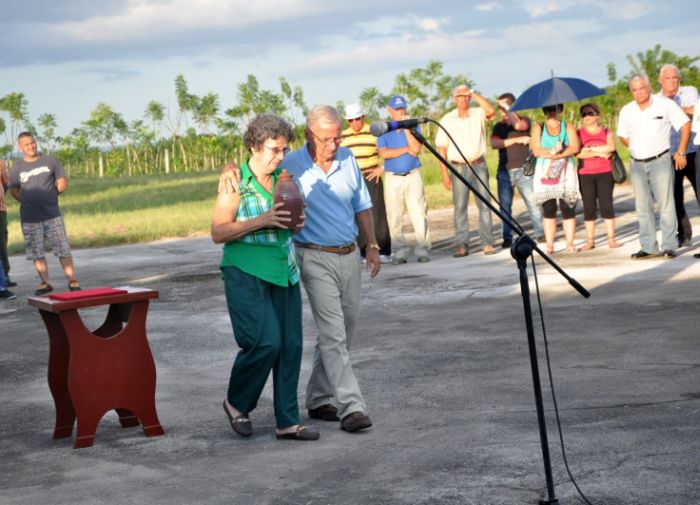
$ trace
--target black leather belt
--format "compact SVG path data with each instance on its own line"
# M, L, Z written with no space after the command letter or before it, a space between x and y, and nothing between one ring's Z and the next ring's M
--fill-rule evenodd
M393 175L397 176L404 177L412 173L415 169L405 173L388 172L386 173L390 173Z
M670 149L668 149L654 156L647 158L643 159L631 158L635 161L640 163L644 163L648 162L653 161L663 156L668 153L669 153Z
M295 246L311 249L319 251L337 254L342 255L351 254L355 249L357 244L353 243L345 246L326 246L315 244L310 243L306 243L294 242Z
M484 160L484 156L481 156L473 160L469 161L469 165L474 165L486 160ZM463 165L467 165L468 164L463 161L450 161L451 164Z

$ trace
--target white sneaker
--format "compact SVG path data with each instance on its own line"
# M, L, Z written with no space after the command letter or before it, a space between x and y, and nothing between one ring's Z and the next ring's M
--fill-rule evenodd
M391 256L387 255L380 255L380 263L384 264L391 263Z

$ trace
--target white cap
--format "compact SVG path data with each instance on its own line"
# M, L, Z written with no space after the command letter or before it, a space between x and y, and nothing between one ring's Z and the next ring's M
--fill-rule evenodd
M361 104L357 103L351 103L346 106L345 111L345 119L348 120L357 118L365 115L365 112Z

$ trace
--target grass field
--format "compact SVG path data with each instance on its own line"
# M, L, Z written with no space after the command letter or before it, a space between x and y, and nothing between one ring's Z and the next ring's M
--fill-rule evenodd
M149 241L172 237L185 237L208 232L218 181L218 173L199 173L194 175L146 176L98 179L86 178L70 180L68 191L59 197L59 204L65 219L71 246L77 248ZM10 198L8 202L9 236L9 249L11 253L22 252L24 248L19 219L17 202Z
M70 180L68 191L60 197L59 203L64 216L72 248L80 248L141 242L177 237L185 237L208 234L218 183L218 172L191 174L173 174L166 176L141 176L118 178L78 178ZM428 153L423 155L423 177L426 184L426 193L430 208L435 209L451 206L451 194L442 186L439 168L435 159ZM19 220L18 203L7 194L9 229L9 249L11 254L23 252L24 247ZM495 151L489 150L486 160L491 171L490 186L495 192L496 182L494 174L497 163Z

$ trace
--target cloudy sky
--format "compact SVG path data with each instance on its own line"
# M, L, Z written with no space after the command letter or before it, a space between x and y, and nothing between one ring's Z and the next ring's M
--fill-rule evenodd
M607 85L607 63L616 63L620 77L631 70L625 56L652 48L656 44L685 56L700 53L700 2L685 0L487 0L403 1L240 0L4 0L0 24L0 97L13 90L26 94L32 119L45 112L57 115L61 135L82 123L98 102L105 101L128 120L141 119L147 103L154 99L175 110L174 77L183 73L193 93L200 95L213 91L219 95L222 110L236 105L236 85L244 81L247 74L255 74L263 87L278 90L278 76L284 76L292 86L302 85L308 105L356 101L362 89L375 85L385 94L391 89L394 77L435 59L442 61L447 74L467 73L488 98L510 89L516 95L529 85L555 75L583 77L600 86Z

